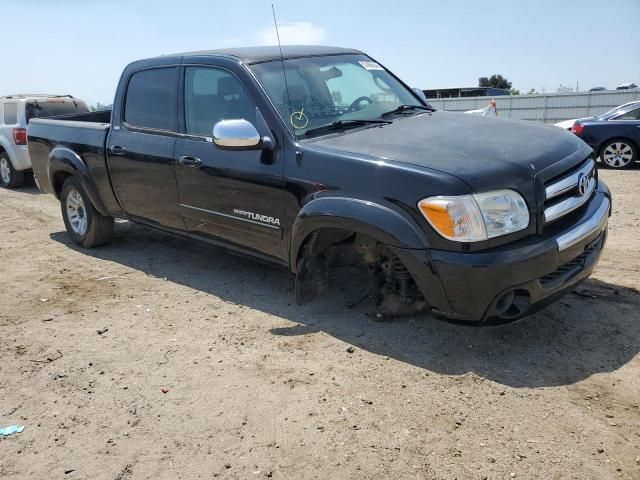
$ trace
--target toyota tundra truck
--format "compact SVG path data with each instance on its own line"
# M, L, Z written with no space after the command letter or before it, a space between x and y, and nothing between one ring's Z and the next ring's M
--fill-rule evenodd
M299 305L322 296L330 280L330 268L352 266L367 270L379 317L429 311L439 317L483 326L518 320L553 302L591 274L604 248L612 196L598 174L592 149L572 133L541 124L436 111L380 62L357 50L315 46L289 46L228 49L169 55L134 62L125 68L118 86L112 111L82 114L63 119L32 119L28 129L29 150L39 185L60 200L63 220L71 240L81 247L96 247L109 241L117 217L183 237L217 245L287 267L296 276L295 293Z

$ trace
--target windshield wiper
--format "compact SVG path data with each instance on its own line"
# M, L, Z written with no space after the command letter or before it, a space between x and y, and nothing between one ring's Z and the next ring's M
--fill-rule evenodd
M354 119L350 120L338 120L326 125L310 129L305 132L307 136L311 134L323 131L332 130L338 130L365 125L385 124L389 124L393 122L385 120L359 120Z
M424 105L413 105L403 104L392 110L384 113L380 116L385 116L387 115L400 113L413 110L423 110L433 112L437 110L432 107Z

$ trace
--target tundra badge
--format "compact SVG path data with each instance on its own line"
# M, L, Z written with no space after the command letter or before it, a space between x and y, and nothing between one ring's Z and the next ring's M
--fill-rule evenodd
M235 208L233 211L235 215L241 216L254 221L262 223L269 224L275 226L280 226L280 222L278 218L268 216L246 211L240 210Z

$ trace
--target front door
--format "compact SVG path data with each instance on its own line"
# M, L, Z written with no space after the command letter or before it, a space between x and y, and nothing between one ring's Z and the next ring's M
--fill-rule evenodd
M180 210L189 231L194 235L250 250L256 253L279 259L286 259L286 246L283 241L282 221L284 216L283 175L283 162L277 155L265 156L261 150L231 151L218 148L212 141L213 126L219 121L225 119L244 119L250 121L264 136L264 126L255 104L238 78L225 69L203 66L193 66L184 68L184 100L185 136L177 140L175 150L176 172L180 201Z
M114 190L120 203L129 216L137 220L175 230L184 230L184 223L180 214L175 173L174 153L177 133L177 92L179 68L175 67L163 67L152 69L142 70L132 75L128 85L121 124L115 126L110 133L107 149L111 178Z

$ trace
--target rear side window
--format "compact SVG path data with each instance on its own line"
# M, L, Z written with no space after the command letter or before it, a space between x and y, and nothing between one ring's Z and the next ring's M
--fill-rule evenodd
M171 131L175 131L176 117L177 87L177 68L160 68L141 71L132 76L129 83L125 101L124 118L125 122L132 126Z
M626 113L614 119L617 120L640 120L640 108L633 110Z
M56 102L42 102L36 101L27 103L26 108L26 116L27 124L31 118L43 118L80 113L85 113L89 111L87 106L83 101L74 100L76 101Z
M18 123L17 112L17 103L4 103L4 124L9 125L13 125Z

